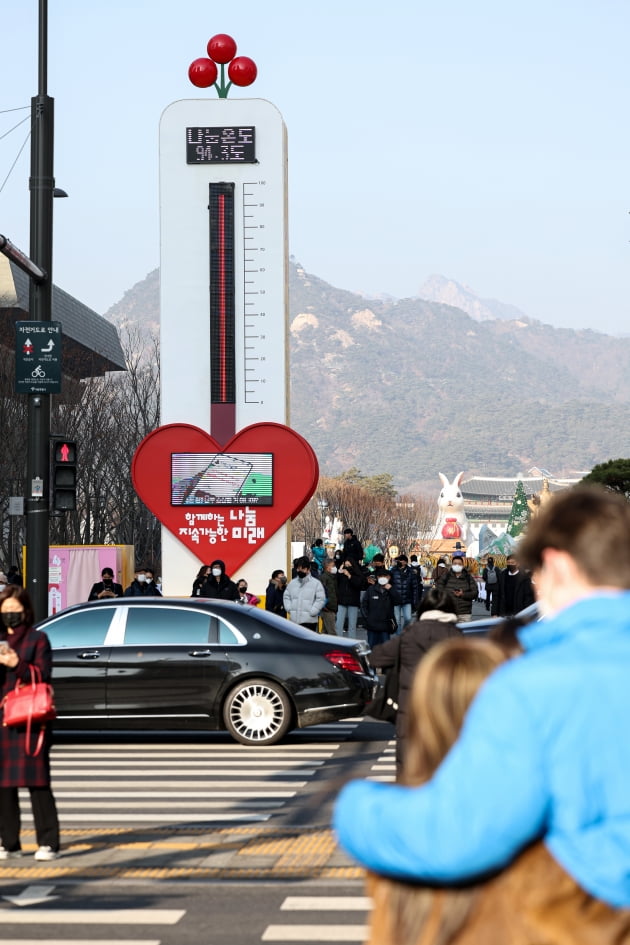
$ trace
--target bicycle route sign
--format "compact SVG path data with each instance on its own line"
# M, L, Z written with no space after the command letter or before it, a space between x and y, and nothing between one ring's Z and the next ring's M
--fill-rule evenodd
M62 330L60 321L16 321L16 376L15 387L16 393L28 394L33 393L53 394L61 392L61 366Z

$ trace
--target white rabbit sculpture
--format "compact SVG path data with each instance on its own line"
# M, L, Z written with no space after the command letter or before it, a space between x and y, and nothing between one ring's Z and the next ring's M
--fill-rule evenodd
M438 498L438 520L435 533L446 539L460 540L465 546L469 540L470 534L469 523L464 508L464 499L460 487L464 473L460 472L451 483L445 475L440 472L439 477L442 483L442 489Z

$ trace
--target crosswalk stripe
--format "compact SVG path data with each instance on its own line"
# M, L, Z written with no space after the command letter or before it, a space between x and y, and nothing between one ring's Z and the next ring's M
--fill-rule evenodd
M200 770L207 767L220 770L227 766L248 768L255 767L259 769L273 766L287 768L296 768L304 764L304 759L272 759L268 761L260 759L244 760L234 759L228 760L216 759L200 760L196 761L194 770ZM146 774L144 766L151 766L154 762L150 760L145 761L144 756L139 756L117 763L120 770L131 767L137 768ZM77 767L85 768L85 759L74 761L65 761L59 765L59 769L69 769ZM108 761L94 761L90 755L90 769L101 769L112 770ZM308 766L317 767L324 765L324 760L307 759Z
M102 791L81 791L81 798L115 798L119 800L156 798L178 800L182 803L195 799L238 798L258 798L261 794L257 791L205 791L201 792L179 791L151 791L150 790L134 792ZM290 798L296 795L297 791L265 791L265 798ZM68 799L74 800L78 797L75 791L67 792L54 790L55 800Z
M369 911L372 907L371 898L366 896L290 896L285 898L281 906L281 911Z
M268 942L365 942L368 930L366 925L269 925L263 934L261 940Z
M233 760L235 753L252 760L258 759L273 760L289 759L294 760L296 752L290 751L274 751L270 749L249 749L245 748L240 752L223 751L207 752L208 760L201 763L213 763L217 758ZM142 751L142 758L151 760L164 759L175 760L190 759L198 760L198 753L178 752L175 759L173 752L164 752ZM295 746L299 752L300 758L294 762L298 763L305 758L331 758L334 753L333 746L315 750L310 746ZM124 759L130 756L129 752L114 751L116 752L90 752L90 759L105 759L109 762L113 759ZM69 760L77 757L77 752L62 751L53 751L52 757L56 761L63 760L65 764L80 763ZM132 761L137 755L137 751L133 752ZM100 760L94 763L102 764L107 762Z
M108 814L97 811L87 811L83 814L73 813L72 811L64 812L63 817L63 823L84 823L88 824L99 823L110 823L129 824L146 823L159 824L165 821L179 823L199 822L203 823L260 822L266 822L271 818L271 814L257 814L253 812L241 813L222 813L207 811L196 815L187 812L177 813L168 809L151 814L133 813L127 815L123 812ZM26 811L22 815L22 820L26 822L33 822L33 816Z
M112 909L98 910L75 908L77 909L36 909L22 908L18 910L0 910L0 924L52 924L61 925L96 924L119 925L123 924L140 925L175 925L185 914L185 910L149 909Z
M188 809L218 809L235 807L233 801L227 800L220 800L216 801L208 799L203 801L192 801L185 799L178 800L177 795L173 795L172 800L168 803L169 811L184 807ZM88 801L77 800L59 802L56 794L57 806L59 810L86 810L97 811L117 809L121 807L121 803L98 800ZM284 806L284 800L269 800L262 798L258 800L239 800L239 807L243 809L270 808L278 808ZM144 801L142 802L124 802L124 810L141 809L164 809L163 801L156 802Z
M86 787L95 788L114 789L113 781L107 780L98 781L90 779L70 780L54 776L53 781L53 788L56 793L58 787L69 789L81 789ZM209 789L216 787L222 788L237 787L265 788L269 786L269 781L242 777L240 780L203 780L203 787ZM303 787L308 783L303 780L285 780L279 781L273 780L273 788L298 788ZM168 780L150 782L151 788L173 788L175 777ZM130 788L145 788L149 783L145 781L124 780L124 786ZM28 798L28 793L25 789L24 796Z
M3 939L3 945L162 945L159 939L154 940L138 939L131 940L109 939L104 940L89 938L91 939L21 939Z
M264 769L257 767L255 773L271 777L282 776L286 777L293 774L300 777L309 777L315 774L315 769L309 769L303 768L290 770L274 768ZM204 773L196 769L184 769L178 768L174 774L177 778L202 778ZM249 771L237 768L221 769L212 768L212 774L222 774L233 777L240 775L246 777ZM145 777L164 777L164 768L152 769L142 769L134 768L133 770ZM56 783L59 777L67 776L76 777L77 771L57 770L53 764L52 775ZM113 779L117 777L127 779L129 771L114 769L116 770L106 770L107 776ZM88 769L80 782L88 786L92 783L89 770ZM96 775L106 773L98 771Z

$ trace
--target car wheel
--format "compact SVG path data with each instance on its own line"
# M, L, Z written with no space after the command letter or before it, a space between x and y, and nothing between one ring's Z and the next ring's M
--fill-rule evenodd
M250 679L236 686L230 693L225 704L224 719L227 729L236 740L245 745L272 745L283 737L290 728L292 719L291 707L286 694L279 686L267 680L259 679Z

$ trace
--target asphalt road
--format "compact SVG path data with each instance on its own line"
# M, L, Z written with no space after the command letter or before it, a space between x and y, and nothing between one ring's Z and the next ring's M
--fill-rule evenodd
M354 776L393 780L393 727L365 718L293 732L283 744L262 751L238 746L222 733L207 735L60 735L53 751L53 785L60 809L63 855L52 863L36 863L30 855L35 847L27 799L23 805L23 858L0 863L0 938L3 942L107 945L111 942L235 945L280 941L363 942L368 910L361 871L337 849L330 827L331 808L341 784Z

